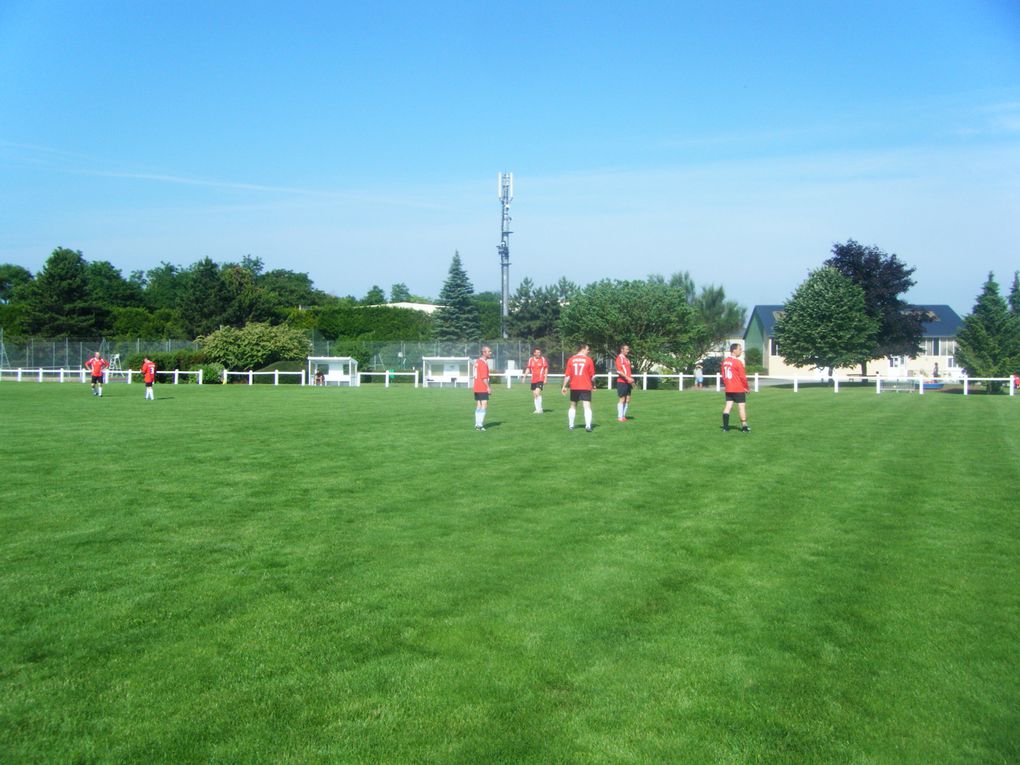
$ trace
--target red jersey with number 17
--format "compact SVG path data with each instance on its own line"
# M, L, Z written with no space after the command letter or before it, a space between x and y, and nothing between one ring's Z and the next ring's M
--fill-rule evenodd
M749 392L749 388L747 380L744 366L741 360L735 357L726 357L722 363L721 368L725 391L728 393L744 393Z
M479 357L475 363L475 374L473 390L477 393L489 393L489 388L488 384L489 378L489 369L487 361L484 357Z
M531 375L531 384L542 383L546 381L548 370L548 362L546 358L542 357L536 357L532 356L528 361L526 369Z
M592 390L595 371L594 361L589 357L580 353L569 358L565 367L565 376L571 390L575 391Z

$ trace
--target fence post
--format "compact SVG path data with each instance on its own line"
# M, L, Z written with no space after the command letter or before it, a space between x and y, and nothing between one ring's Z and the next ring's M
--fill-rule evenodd
M419 376L418 371L419 370L415 369L413 370L414 374L414 387L416 390L419 386Z
M202 368L199 368L197 378L198 385L202 385L203 383L203 377L204 377Z
M127 384L131 385L132 381L133 370L129 369L127 371Z
M876 376L876 394L880 394L881 392L881 378L880 376Z
M42 383L44 378L43 372L43 368L39 368L38 373L38 382Z
M22 369L18 367L17 374L17 379L16 377L17 382L21 382L22 380Z
M1014 397L1016 388L1015 380L1012 374L1009 379L1009 395Z
M228 373L226 368L224 368L222 372L222 384L227 384L228 377Z
M716 376L716 392L719 392L721 389L721 373L716 373L715 378ZM796 391L796 386L795 389Z
M839 379L837 375L833 375L834 389L834 393L838 394L839 390Z
M62 383L64 382L64 373L65 371L62 367L59 372L59 382Z
M643 374L643 377L642 390L645 391L647 390L647 386L648 374L646 370Z
M279 373L278 369L274 369L274 386L278 386L279 384Z
M682 372L678 375L678 392L682 392L684 388L684 384L683 382L684 376Z
M175 368L174 373L174 379L173 384L176 385L179 383L179 370Z
M248 384L249 386L253 385L253 370L249 369L251 370L248 370Z
M919 395L924 395L924 377L922 376L918 378Z
M793 389L795 393L797 393L799 389L799 379L797 375L794 375L793 382Z
M755 373L754 374L754 392L757 393L759 392L759 373L757 372Z
M969 381L967 376L963 376L963 395L968 395Z

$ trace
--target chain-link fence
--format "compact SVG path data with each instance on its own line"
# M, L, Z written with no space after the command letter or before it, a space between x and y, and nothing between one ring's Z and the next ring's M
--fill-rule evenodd
M362 371L410 371L422 368L422 357L449 356L478 357L483 345L488 345L493 351L492 369L522 368L534 348L525 340L505 340L463 343L432 341L408 341L374 342L351 339L328 340L317 333L310 334L310 356L357 356L361 362ZM71 339L20 338L16 341L0 338L0 369L77 369L98 350L108 361L119 355L123 358L133 355L182 350L200 350L196 342L188 340L148 340L144 339L118 340L105 338ZM544 347L543 351L554 370L561 370L574 349L565 347Z

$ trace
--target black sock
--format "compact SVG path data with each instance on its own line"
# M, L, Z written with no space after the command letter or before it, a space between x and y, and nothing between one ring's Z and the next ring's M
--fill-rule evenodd
M729 420L730 416L727 412L722 415L723 421L723 429L728 431L729 425Z

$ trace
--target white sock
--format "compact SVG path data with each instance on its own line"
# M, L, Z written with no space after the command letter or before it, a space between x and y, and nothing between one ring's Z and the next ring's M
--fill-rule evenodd
M622 406L622 411L623 413L622 415L625 419L629 406L629 401L628 403L624 403Z
M585 408L584 412L584 416L585 424L586 428L590 428L592 424L592 410L589 408Z
M481 427L481 414L482 410L476 407L475 414L475 427Z
M570 428L573 428L575 424L576 413L576 409L570 408L568 411L568 424Z
M618 402L617 408L618 410L618 419L624 418L625 410L625 406L622 402Z
M100 398L102 395L102 388L101 386L97 386L98 393L97 394Z
M535 408L536 412L543 412L542 405L542 398L543 397L539 396L535 398Z
M479 426L484 426L484 422L487 411L486 409L482 409L481 411L480 409L479 420Z

